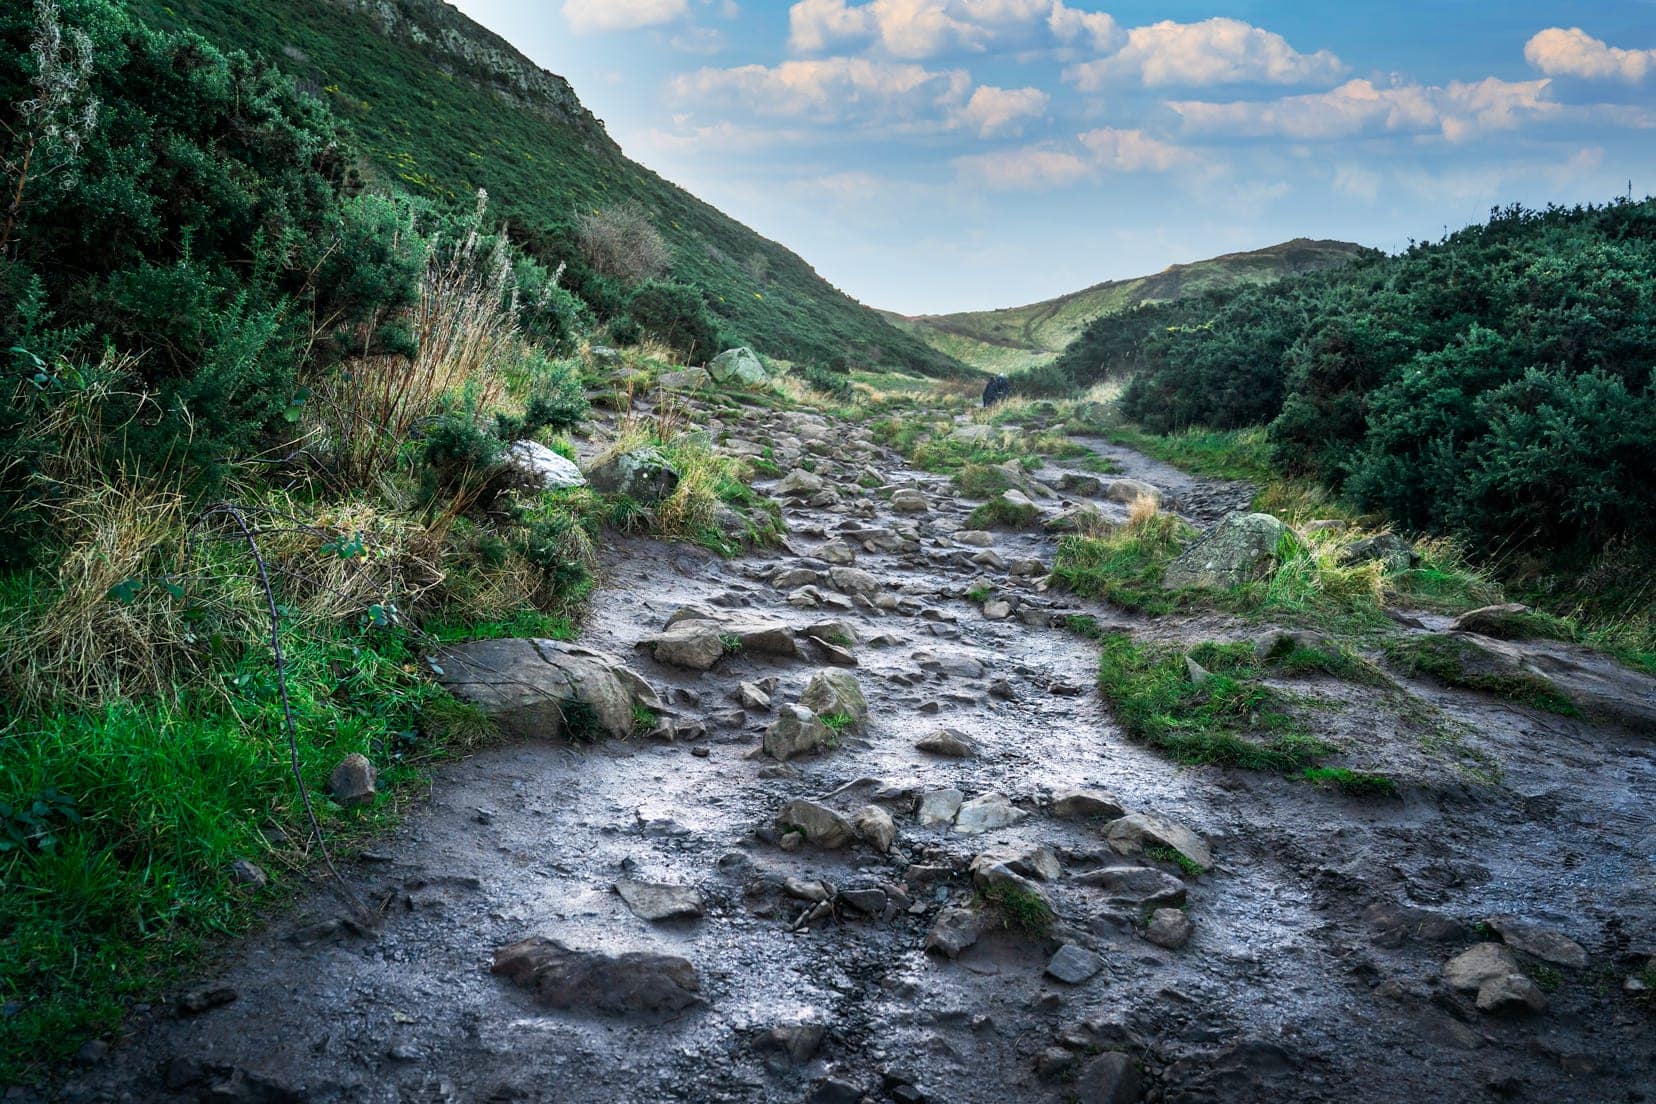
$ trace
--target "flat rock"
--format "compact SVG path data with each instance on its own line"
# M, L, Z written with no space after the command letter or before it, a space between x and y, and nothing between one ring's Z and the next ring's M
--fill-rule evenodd
M982 660L968 652L952 649L940 649L935 651L921 650L913 654L922 669L961 678L980 678L987 673L988 668Z
M1045 970L1046 974L1067 984L1076 985L1086 982L1099 973L1103 967L1103 960L1096 953L1074 944L1064 944L1050 959Z
M1187 888L1181 880L1159 869L1143 866L1119 866L1090 870L1074 876L1072 882L1100 890L1113 902L1136 909L1183 905L1187 899Z
M1105 493L1105 497L1112 501L1129 504L1145 499L1159 504L1161 498L1161 492L1151 484L1131 478L1120 478L1111 482Z
M1132 814L1112 822L1105 831L1105 838L1112 848L1122 854L1140 853L1147 847L1165 847L1173 849L1195 864L1205 869L1213 867L1213 855L1207 844L1193 831L1181 824L1154 813L1141 812Z
M693 965L682 957L642 952L611 954L574 949L544 937L536 936L496 949L490 971L533 993L540 1002L554 1008L586 1010L614 1014L653 1014L677 1012L701 1003L699 977Z
M972 758L981 753L981 747L976 739L967 734L955 729L945 728L932 733L915 742L915 747L919 750L932 754L953 758Z
M962 835L976 835L1015 824L1028 814L1013 806L1007 797L997 792L988 792L961 803L955 818L954 833Z
M976 910L954 907L943 909L938 915L926 938L925 947L926 951L936 951L951 959L956 958L965 950L976 943L982 932L982 918Z
M705 913L705 904L701 894L692 887L647 882L631 879L620 879L612 886L631 911L645 920L659 921L700 917Z
M997 846L982 852L973 858L970 868L974 875L982 868L995 865L1003 865L1020 876L1045 881L1055 881L1062 875L1062 868L1054 852L1047 846L1035 844Z
M821 804L804 799L795 799L786 804L776 818L776 827L784 833L793 832L801 834L807 841L827 849L835 849L847 846L856 838L856 832L850 821L837 812Z
M1125 810L1115 795L1107 791L1088 789L1071 789L1061 791L1054 796L1051 811L1053 816L1069 819L1094 819L1115 820L1125 815Z
M1550 963L1575 969L1584 968L1589 960L1585 949L1571 938L1555 930L1528 923L1510 916L1499 916L1488 919L1487 924L1500 935L1506 944L1534 957Z
M963 802L964 795L960 790L951 788L930 791L922 795L917 815L920 824L928 827L944 825L952 823Z

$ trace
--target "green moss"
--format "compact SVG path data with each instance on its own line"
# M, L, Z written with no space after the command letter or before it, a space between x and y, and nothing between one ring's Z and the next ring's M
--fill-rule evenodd
M1003 882L989 887L983 894L984 901L995 910L1004 926L1021 931L1032 936L1044 936L1050 929L1055 919L1055 915L1049 902L1038 893L1008 882Z
M1170 847L1154 847L1145 849L1145 856L1153 860L1171 864L1179 868L1184 875L1191 878L1197 878L1207 873L1207 868L1178 850Z
M1409 676L1427 674L1447 685L1485 692L1521 704L1565 716L1579 716L1579 709L1548 680L1528 673L1484 674L1475 670L1482 650L1469 641L1446 635L1427 635L1396 642L1387 649L1388 656Z
M1301 776L1306 781L1321 787L1334 787L1351 796L1370 797L1391 797L1397 794L1396 782L1385 775L1352 771L1344 768L1314 767L1305 769Z
M1039 509L1032 505L1023 505L1012 502L1003 497L996 497L982 504L973 510L966 520L966 527L974 529L1001 528L1015 530L1029 530L1039 527L1041 515Z

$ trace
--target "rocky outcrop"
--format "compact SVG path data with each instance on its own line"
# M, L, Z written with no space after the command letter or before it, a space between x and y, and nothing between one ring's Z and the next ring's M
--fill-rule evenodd
M671 495L679 483L680 475L657 449L647 447L618 453L598 462L584 474L594 489L604 493L624 496L646 505L655 504Z
M749 347L739 347L723 351L709 363L707 371L716 382L748 388L757 387L769 382L770 377L758 355Z
M1261 513L1237 513L1226 517L1182 552L1166 569L1162 584L1169 589L1201 587L1222 589L1240 586L1266 577L1278 566L1282 549L1290 543L1299 541L1292 530L1276 517Z
M661 715L667 710L651 686L612 655L558 641L517 638L479 641L456 645L438 653L439 680L452 694L481 708L503 732L516 737L585 738L601 734L623 739L633 733L641 710Z

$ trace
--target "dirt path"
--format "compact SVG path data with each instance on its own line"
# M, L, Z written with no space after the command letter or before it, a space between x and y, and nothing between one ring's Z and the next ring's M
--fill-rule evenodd
M1334 737L1408 769L1401 800L1355 800L1271 775L1179 766L1122 738L1093 690L1095 647L1050 625L1069 610L1120 622L1120 615L1045 592L1017 560L1052 561L1049 535L996 533L992 559L953 538L973 504L854 430L804 414L751 410L743 423L710 427L814 459L829 491L787 504L788 548L723 561L688 547L619 539L581 643L626 658L699 737L667 745L635 740L579 749L539 740L497 747L440 772L427 805L349 873L359 886L393 902L381 931L368 937L341 926L335 900L320 892L235 949L191 990L223 989L214 1008L186 1015L167 1005L134 1018L131 1036L65 1089L65 1099L264 1101L881 1101L1138 1100L1109 1051L1133 1056L1143 1099L1173 1101L1639 1100L1656 1082L1652 1021L1618 991L1631 954L1651 952L1656 760L1649 737L1529 712L1472 695L1411 687L1460 723L1467 745L1502 771L1498 785L1466 781L1386 718L1348 709L1329 721ZM763 732L825 662L736 653L705 674L660 664L635 646L685 603L781 619L797 629L834 617L849 624L870 726L831 752L781 763L755 755ZM698 970L700 1005L650 1017L550 1009L488 971L495 948L537 933L586 951L678 954ZM1095 822L1052 815L1052 796L1082 787L1189 826L1213 847L1214 870L1192 878L1170 862L1132 858L1184 883L1195 934L1180 950L1148 943L1140 923L1148 909L1076 876L1122 863ZM1444 962L1479 941L1473 925L1503 913L1564 931L1587 950L1584 969L1561 967L1545 1013L1490 1017L1439 982ZM967 867L984 850L1049 848L1063 872L1041 885L1058 917L1048 938L992 928L953 961L924 947L941 911L977 898ZM895 847L787 848L773 821L788 800L817 798L847 814L873 801L895 819ZM916 821L917 795L952 787L968 798L998 791L1025 815L1017 823L973 836ZM705 915L654 924L635 915L611 887L621 877L698 888ZM1206 508L1247 495L1109 447L1128 474ZM879 588L856 600L837 590L821 546L844 539ZM1103 970L1077 985L1043 973L1061 943L1095 952ZM975 758L946 758L916 750L915 741L947 726L978 741ZM787 882L827 881L838 893L828 914L799 926L815 904L787 889ZM1011 616L991 621L965 593L982 581L1013 601ZM812 593L768 581L794 568L819 573L823 608L802 608ZM741 706L739 685L775 679L770 709ZM1205 640L1214 624L1157 625L1159 635ZM894 487L922 493L925 512L893 512Z

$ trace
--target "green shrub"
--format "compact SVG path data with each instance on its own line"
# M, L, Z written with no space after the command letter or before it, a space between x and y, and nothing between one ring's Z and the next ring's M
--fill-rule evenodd
M637 287L628 301L628 316L646 333L664 342L690 362L709 359L719 351L720 339L716 321L708 310L701 292L689 285L662 280L647 280Z

